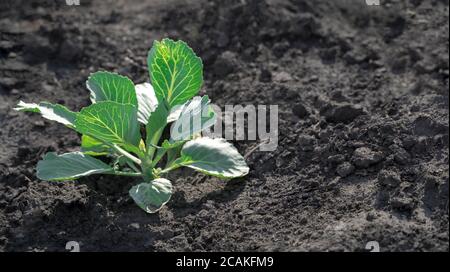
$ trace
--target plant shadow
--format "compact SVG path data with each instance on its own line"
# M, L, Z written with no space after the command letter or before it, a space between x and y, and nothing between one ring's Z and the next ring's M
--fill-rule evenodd
M239 178L235 179L227 180L224 188L217 189L191 201L186 200L186 193L182 191L175 192L169 204L174 216L178 218L197 213L203 209L203 204L209 201L213 201L219 203L223 203L232 201L236 199L241 193L244 189L246 184L244 178Z

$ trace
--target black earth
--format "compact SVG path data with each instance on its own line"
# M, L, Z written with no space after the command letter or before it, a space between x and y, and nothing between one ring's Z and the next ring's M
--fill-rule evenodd
M449 251L449 14L449 0L381 0L380 6L367 6L363 0L156 0L140 1L111 0L81 1L79 6L67 6L65 1L0 0L0 251L64 251L67 241L78 241L82 251L364 251L368 241L378 241L381 251ZM172 174L175 192L170 202L158 214L147 214L137 207L128 195L128 189L139 181L132 178L93 176L74 181L44 182L35 177L35 165L45 152L52 151L60 153L78 150L80 136L61 125L46 121L36 114L20 113L11 109L21 100L28 102L48 101L60 103L75 111L89 104L89 93L84 84L90 73L100 70L114 71L132 78L135 83L147 82L146 54L153 41L166 37L185 40L204 61L205 82L200 93L208 94L215 104L275 104L279 106L279 147L273 152L254 151L247 158L251 173L244 178L226 181L208 177L186 170ZM260 141L234 141L243 155L253 149Z

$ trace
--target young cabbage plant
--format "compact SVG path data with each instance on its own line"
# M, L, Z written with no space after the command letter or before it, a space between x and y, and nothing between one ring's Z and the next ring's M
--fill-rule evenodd
M91 74L86 83L92 104L84 108L79 112L74 112L61 105L44 102L37 104L20 102L15 110L40 113L44 118L61 123L81 134L81 151L62 154L48 153L37 163L37 178L47 181L71 180L94 174L104 174L124 176L140 177L144 180L130 189L129 194L139 207L149 213L156 212L169 201L173 190L172 183L164 177L171 171L181 167L188 167L206 174L226 179L244 176L250 171L244 159L234 147L224 139L201 137L199 133L215 124L216 116L206 95L202 97L197 96L203 82L203 66L201 60L185 42L168 39L155 41L148 55L148 66L151 83L135 84L128 78L117 74L103 71ZM164 129L171 123L170 135L169 139L161 139Z

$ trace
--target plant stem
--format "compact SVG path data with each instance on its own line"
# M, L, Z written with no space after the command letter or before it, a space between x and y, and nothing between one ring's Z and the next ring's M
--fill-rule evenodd
M106 174L122 176L141 177L143 175L140 173L129 172L117 171L111 171L113 172L105 173Z
M135 166L133 162L127 160L126 162L128 166L134 170L134 171L139 172L141 171Z
M148 158L153 159L153 156L156 149L154 146L156 146L158 143L162 135L163 129L159 129L159 130L155 132L155 133L151 138L147 139L147 154Z
M131 154L121 148L115 144L113 144L109 143L97 138L97 137L90 135L88 135L92 138L103 143L104 144L110 147L120 154L126 157L134 162L139 165L141 165L141 160L137 158Z
M176 169L182 166L181 164L176 164L172 165L160 171L159 174L164 174L168 173L168 172Z
M131 154L124 150L118 146L114 144L112 145L111 145L113 149L119 153L120 154L126 157L135 163L139 165L141 165L141 160L137 158Z
M162 158L165 155L166 151L165 149L158 149L154 159L152 162L152 167L154 168Z
M142 170L144 180L149 181L154 179L152 163L150 157L145 157L142 162L141 168Z

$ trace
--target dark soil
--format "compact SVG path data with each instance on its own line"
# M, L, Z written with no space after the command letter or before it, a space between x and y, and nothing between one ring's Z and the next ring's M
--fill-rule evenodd
M65 1L0 0L0 251L64 251L66 242L78 241L83 251L364 251L367 241L379 241L381 251L449 251L449 245L449 100L449 0L381 1L381 7L366 6L363 0L249 0L211 1L201 0L95 1L81 0L81 6L66 6ZM251 174L241 179L222 181L185 170L171 175L176 191L169 204L157 214L146 214L133 203L126 191L139 180L123 178L93 176L76 181L42 182L35 177L35 165L45 152L54 151L62 153L79 149L80 136L64 126L46 121L36 114L15 113L12 109L19 100L30 102L48 101L61 103L76 111L89 104L89 95L84 83L90 73L102 69L126 74L137 83L148 81L146 54L153 41L165 37L182 39L192 46L205 62L205 83L201 93L207 93L215 104L279 104L279 148L273 152L254 152L248 158ZM260 142L254 141L234 143L243 155Z

